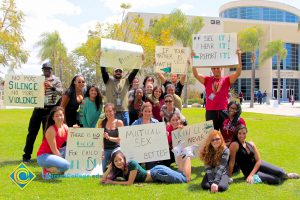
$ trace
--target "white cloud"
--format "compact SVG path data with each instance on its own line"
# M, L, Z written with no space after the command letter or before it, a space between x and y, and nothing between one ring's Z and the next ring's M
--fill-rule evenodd
M35 17L39 17L44 16L49 17L61 14L62 15L79 15L82 11L80 7L76 6L67 0L17 0L17 5L19 9L26 13L26 15Z
M134 10L136 11L140 9L149 8L153 8L166 5L171 4L176 2L176 0L146 0L148 1L136 0L99 0L114 13L121 12L122 10L119 6L123 3L128 3L132 6L130 10Z
M187 13L191 11L194 10L194 5L188 4L180 4L182 5L178 6L178 10L179 9L186 14L189 14Z

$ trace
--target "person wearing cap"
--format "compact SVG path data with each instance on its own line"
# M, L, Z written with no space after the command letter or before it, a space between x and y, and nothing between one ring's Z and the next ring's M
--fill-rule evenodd
M123 69L121 68L115 68L113 71L113 77L110 77L107 71L106 72L106 68L101 66L101 71L104 84L105 82L106 90L106 95L107 103L112 103L115 105L116 111L116 118L123 121L124 126L128 126L129 124L128 100L128 91L133 81L139 70L140 69L135 69L131 72L127 78L123 78ZM142 55L142 59L144 60L144 58Z
M61 82L57 77L52 74L52 66L50 62L47 62L42 65L43 76L45 76L44 88L45 90L44 104L44 108L34 108L29 124L28 128L28 132L24 149L23 162L26 163L30 162L31 156L33 149L34 143L38 134L40 127L40 126L42 122L43 133L45 128L47 117L50 113L51 109L56 105L59 96L62 95L63 88Z

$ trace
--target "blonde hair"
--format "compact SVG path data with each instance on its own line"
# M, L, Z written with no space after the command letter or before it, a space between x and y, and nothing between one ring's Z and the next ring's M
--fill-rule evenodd
M226 145L223 138L221 133L219 132L221 131L213 130L209 135L205 142L205 143L204 147L200 150L200 158L204 163L205 165L214 166L214 167L220 165L221 160L223 151L226 147ZM217 150L215 150L211 143L212 139L217 136L220 137L221 141L221 145L219 146Z

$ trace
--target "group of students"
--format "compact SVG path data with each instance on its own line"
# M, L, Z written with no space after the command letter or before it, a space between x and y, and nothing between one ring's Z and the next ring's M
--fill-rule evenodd
M127 78L123 78L123 69L117 68L113 70L113 77L109 77L105 68L101 67L102 77L106 86L106 103L103 110L105 117L98 122L103 106L103 97L96 85L85 87L85 78L81 75L76 75L73 79L70 86L63 95L60 105L52 108L48 117L43 141L37 153L38 164L43 168L43 178L53 173L63 174L71 166L64 158L65 145L69 128L75 125L79 127L104 128L104 149L102 165L105 172L101 183L124 184L139 182L188 183L191 179L191 158L195 156L194 151L198 146L187 146L183 143L172 146L172 131L187 125L187 121L181 113L180 97L183 86L185 75L178 81L177 75L168 82L161 73L157 75L165 87L164 91L160 85L154 86L154 78L148 75L143 82L143 88L138 88L138 81L135 77L139 70L133 70ZM296 173L287 173L283 170L261 160L257 149L253 142L246 142L247 129L245 121L241 117L241 105L235 101L228 104L228 87L239 77L241 70L240 64L235 73L226 77L221 77L221 68L211 68L214 76L206 77L200 74L193 67L193 75L205 86L207 97L206 120L213 120L215 130L209 134L204 146L200 148L200 158L204 163L206 173L201 184L204 189L208 189L212 192L225 191L232 180L231 176L236 169L240 168L248 183L255 183L262 182L270 184L277 184L288 178L300 178ZM118 128L123 126L156 123L162 121L166 122L166 131L169 144L171 159L164 161L146 163L144 167L132 160L127 161L119 147L120 141ZM169 167L174 161L178 165L178 171L173 170ZM225 111L223 106L228 107ZM239 56L240 63L240 51Z

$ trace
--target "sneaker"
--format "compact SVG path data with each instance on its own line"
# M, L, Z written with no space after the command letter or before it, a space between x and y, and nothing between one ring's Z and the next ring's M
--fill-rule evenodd
M300 177L297 173L288 173L287 175L289 179L299 179Z
M178 156L182 155L183 145L185 141L180 141L177 146L173 147L172 151L174 154L175 158Z
M43 168L42 171L42 178L46 180L52 179L51 178L51 173L49 171L48 172L46 168Z
M192 146L185 147L182 151L183 158L189 157L193 158L195 157L195 153L193 152L197 149L198 149L199 146L197 145L190 145Z
M22 162L25 164L31 163L29 162L31 161L30 158L29 159L27 158L23 158Z

